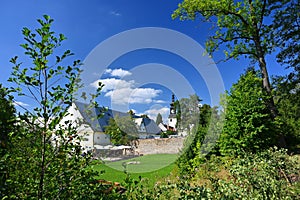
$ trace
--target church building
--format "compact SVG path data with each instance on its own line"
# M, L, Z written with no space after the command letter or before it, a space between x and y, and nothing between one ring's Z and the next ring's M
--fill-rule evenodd
M177 125L177 118L176 114L175 101L175 97L173 93L172 95L172 102L170 104L170 112L168 118L168 129L174 131L176 131Z

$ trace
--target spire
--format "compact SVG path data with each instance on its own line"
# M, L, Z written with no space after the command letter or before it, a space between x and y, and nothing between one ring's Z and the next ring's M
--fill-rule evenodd
M170 115L172 115L176 114L175 103L175 96L176 95L172 94L172 102L170 104Z

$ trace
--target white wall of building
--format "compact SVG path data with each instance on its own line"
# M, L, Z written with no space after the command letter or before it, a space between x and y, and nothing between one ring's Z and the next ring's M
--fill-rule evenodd
M111 144L109 135L105 134L101 132L95 132L94 135L94 145L107 145Z
M177 120L176 118L168 118L168 125L174 128L176 128Z

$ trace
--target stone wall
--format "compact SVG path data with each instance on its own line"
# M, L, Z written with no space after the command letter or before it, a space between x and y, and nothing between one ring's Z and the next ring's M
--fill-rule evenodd
M138 140L137 147L135 151L136 153L145 155L150 154L174 154L179 153L180 149L182 149L184 140L184 138L161 138L157 139L142 139Z

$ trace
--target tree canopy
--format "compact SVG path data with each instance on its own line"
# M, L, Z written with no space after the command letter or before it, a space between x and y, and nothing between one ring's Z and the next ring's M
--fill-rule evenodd
M235 155L247 152L253 153L272 146L276 144L275 140L278 135L275 131L279 131L275 121L271 119L271 114L265 103L266 98L270 98L266 92L261 88L261 79L258 73L251 69L240 77L239 81L233 85L230 91L227 95L227 104L225 110L225 121L222 134L221 135L219 143L221 153L225 155Z
M276 19L271 20L271 26L269 20L277 12L279 7L273 6L279 1L257 0L243 0L239 1L229 0L184 0L173 13L172 17L175 18L179 17L182 20L192 20L198 17L202 18L205 21L211 23L215 33L206 41L206 49L209 54L212 54L220 48L224 49L224 53L227 59L237 59L241 56L244 56L250 59L253 64L258 63L258 64L262 77L261 81L264 88L271 97L273 95L266 60L266 56L274 51L279 45L276 39L276 31L273 30ZM272 118L275 119L278 115L278 111L276 108L273 98L268 98L267 101L268 108L272 114ZM282 147L286 146L285 137L281 133L277 144Z

